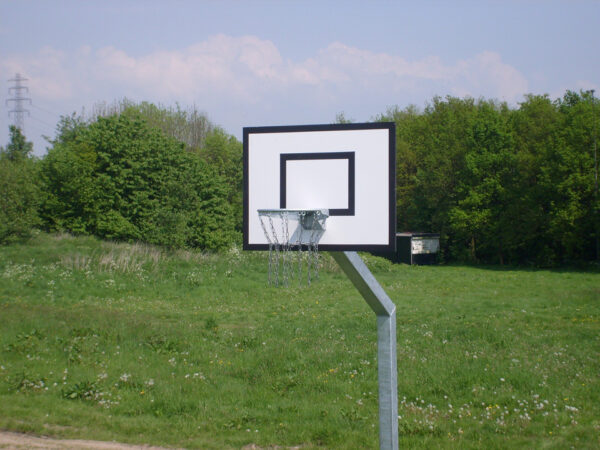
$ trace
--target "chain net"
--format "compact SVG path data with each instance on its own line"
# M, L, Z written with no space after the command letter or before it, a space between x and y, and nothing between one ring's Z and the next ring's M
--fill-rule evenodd
M287 287L296 282L301 286L304 279L309 286L312 280L318 279L319 263L319 256L318 243L325 229L325 222L328 215L324 210L259 210L260 223L268 244L269 253L268 258L268 285ZM293 251L297 252L295 259ZM302 267L306 267L305 274Z

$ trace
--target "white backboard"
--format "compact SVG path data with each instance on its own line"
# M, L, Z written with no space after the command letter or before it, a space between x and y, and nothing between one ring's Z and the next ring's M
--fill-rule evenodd
M297 126L253 127L243 128L244 159L244 250L263 250L269 247L257 213L258 209L329 209L326 230L320 239L319 248L323 250L395 250L395 127L393 123L364 123L358 124L309 125Z

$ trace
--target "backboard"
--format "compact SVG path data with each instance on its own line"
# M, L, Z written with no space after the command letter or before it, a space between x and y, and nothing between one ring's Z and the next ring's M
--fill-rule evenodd
M267 250L268 243L258 215L258 209L328 210L327 226L318 243L320 250L341 251L393 251L395 247L395 124L378 122L373 123L285 126L263 127L248 127L243 129L244 205L243 229L245 250Z

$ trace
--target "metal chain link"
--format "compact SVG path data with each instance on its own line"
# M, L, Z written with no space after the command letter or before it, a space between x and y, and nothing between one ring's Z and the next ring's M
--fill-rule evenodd
M280 213L282 224L282 241L283 239L282 248L283 253L282 260L283 283L287 288L289 281L289 249L290 251L289 242L288 215L288 211L283 211Z
M272 275L273 267L272 269L273 261L273 243L270 237L263 220L264 215L259 214L260 223L269 246L268 272L268 285L272 285Z
M300 285L302 281L302 274L301 276L302 268L302 232L304 228L303 223L305 215L305 212L299 212L299 224L300 224L299 228L297 244L298 244L298 281Z
M291 253L293 245L297 246L298 283L302 284L302 271L303 259L306 260L307 270L307 284L310 285L313 278L318 280L319 270L319 251L318 242L322 234L327 215L322 215L320 211L298 211L276 210L266 210L259 213L260 224L269 246L269 267L268 284L277 286L281 284L287 287L294 276L293 257ZM296 243L290 242L291 237L289 228L292 215L294 220L298 218ZM274 224L274 219L280 220L281 234L276 231L280 224ZM306 252L303 252L304 238L308 237L306 245ZM269 221L267 225L264 219L265 215ZM304 232L309 232L308 236Z

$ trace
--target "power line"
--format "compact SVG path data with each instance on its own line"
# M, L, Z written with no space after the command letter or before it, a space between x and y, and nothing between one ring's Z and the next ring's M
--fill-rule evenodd
M40 119L34 115L30 118L40 123L45 125L46 126L52 128L50 129L54 129L55 125L53 125L45 121Z
M25 101L32 105L31 98L24 96L29 93L29 89L22 83L29 80L23 77L20 73L17 73L13 79L7 80L10 82L14 82L14 86L9 87L9 95L13 95L13 97L6 100L6 106L11 102L15 102L13 108L8 113L9 117L13 116L14 125L22 131L24 127L24 120L25 114L30 115L30 111L24 108Z
M32 107L37 109L48 114L50 114L54 116L58 116L59 114L55 112L39 106L40 105L34 104L32 103L31 105Z

